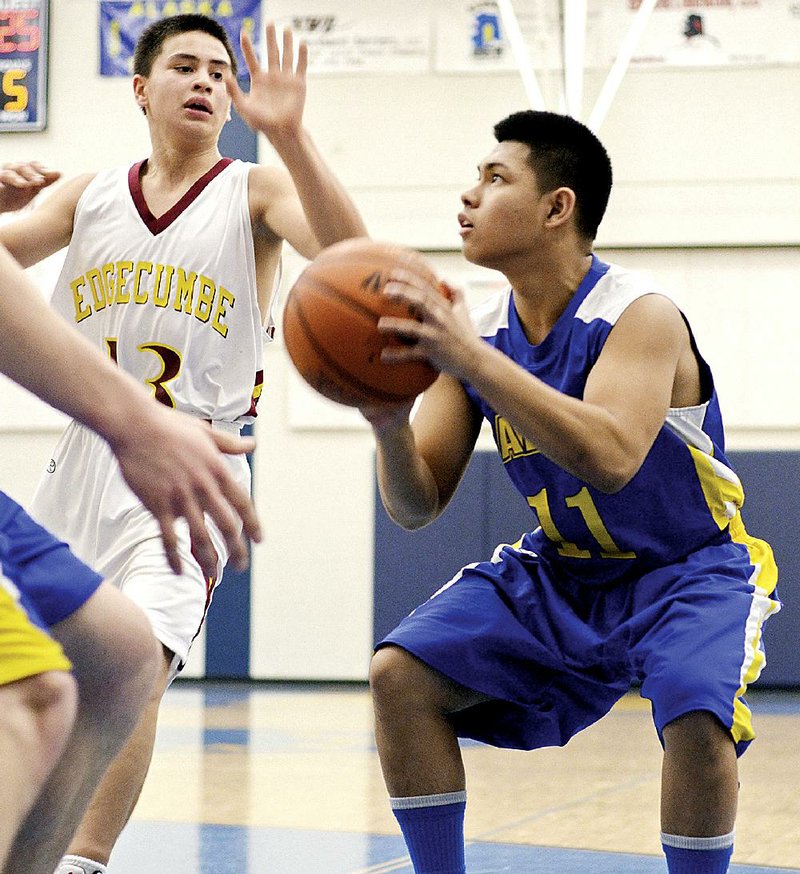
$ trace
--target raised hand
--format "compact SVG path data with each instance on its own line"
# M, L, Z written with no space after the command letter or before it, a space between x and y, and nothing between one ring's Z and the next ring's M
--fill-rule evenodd
M249 34L243 31L240 38L241 45L250 76L250 90L246 93L241 90L231 74L226 81L227 87L237 111L250 127L265 134L271 140L276 137L296 136L300 129L306 94L306 76L308 57L307 44L301 41L297 49L297 62L295 67L295 49L292 31L284 30L282 40L282 53L279 49L275 25L271 21L266 28L266 43L267 65L266 70L261 67Z
M60 172L48 169L38 162L16 162L4 164L0 169L0 212L16 211L28 205L42 189L48 186L60 178Z

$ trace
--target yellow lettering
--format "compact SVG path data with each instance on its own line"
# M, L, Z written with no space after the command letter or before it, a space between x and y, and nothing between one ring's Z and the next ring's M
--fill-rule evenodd
M208 322L211 313L216 287L212 280L201 274L197 298L194 310L194 316L203 323Z
M161 264L156 264L156 271L155 286L153 294L153 302L155 306L163 308L167 306L169 299L174 268L169 265L165 266Z
M94 301L94 311L96 312L105 308L106 304L106 291L105 286L101 272L96 268L91 268L85 275L91 290Z
M142 275L151 273L153 267L152 262L138 262L136 266L134 278L134 284L133 301L137 304L145 304L148 300L148 290L142 287Z
M106 263L102 269L102 273L104 280L104 286L106 295L106 299L109 306L113 305L114 301L115 277L115 265L112 263Z
M15 69L17 70L9 70L4 73L2 79L2 92L8 97L12 99L7 102L4 107L4 111L15 112L22 112L28 107L28 90L26 86L18 83L18 79L24 81L27 74L26 71Z
M173 307L175 311L179 311L183 310L186 314L191 314L192 310L194 287L197 277L196 272L191 272L187 275L183 268L178 268L178 285L174 302Z
M538 449L526 438L517 432L511 424L504 418L500 416L495 416L495 433L496 441L503 463L506 463L515 458L538 453Z
M227 314L227 309L226 304L229 304L232 309L235 305L235 296L225 288L220 285L216 308L212 322L212 326L223 338L227 336L228 330L228 326L223 324L223 320Z
M133 269L133 261L121 261L117 263L117 278L115 300L116 305L130 302L130 293L126 286L127 280L129 275Z
M80 322L92 314L92 310L85 305L81 289L86 285L84 277L80 277L69 284L73 294L73 298L75 309L75 319L76 323Z

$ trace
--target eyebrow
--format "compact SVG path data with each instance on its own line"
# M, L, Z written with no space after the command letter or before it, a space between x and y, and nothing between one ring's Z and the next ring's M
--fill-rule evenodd
M169 62L183 61L190 61L199 62L202 60L198 56L188 53L175 53L168 58ZM230 67L229 61L212 58L208 60L210 64L226 67Z
M489 162L485 164L479 164L477 167L479 174L486 171L490 171L499 168L506 170L510 170L509 166L501 162Z

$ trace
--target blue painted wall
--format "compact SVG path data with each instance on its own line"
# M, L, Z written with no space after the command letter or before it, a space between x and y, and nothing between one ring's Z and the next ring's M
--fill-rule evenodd
M374 633L375 640L382 638L402 618L469 562L489 558L498 542L512 542L532 526L533 516L509 481L494 451L476 453L452 502L440 519L418 532L406 532L392 522L383 509L376 490ZM744 482L746 499L743 515L749 533L771 542L780 569L779 591L784 602L784 609L764 627L768 663L758 686L800 687L800 611L795 610L800 576L800 539L796 531L800 512L800 452L729 452L729 458Z

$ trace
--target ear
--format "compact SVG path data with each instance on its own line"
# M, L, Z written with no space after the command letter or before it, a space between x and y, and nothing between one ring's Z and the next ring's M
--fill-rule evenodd
M147 98L145 93L146 83L146 78L140 74L135 74L132 81L132 85L135 99L137 104L142 110L146 111L147 103Z
M555 227L566 223L574 216L576 207L576 197L574 192L571 188L565 187L560 187L549 193L548 198L548 210L546 218L546 224L551 227Z

